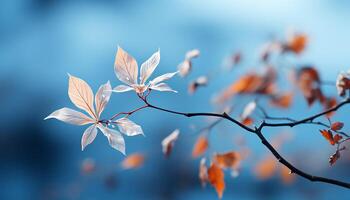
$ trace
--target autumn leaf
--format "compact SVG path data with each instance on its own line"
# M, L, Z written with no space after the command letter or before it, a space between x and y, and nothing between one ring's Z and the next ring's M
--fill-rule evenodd
M237 168L239 165L241 158L240 154L237 152L232 151L230 152L229 152L221 154L215 154L213 157L213 162L214 162L220 167L223 169L231 168L232 169L237 169Z
M204 136L200 136L197 140L194 146L192 153L192 157L196 158L204 154L208 147L208 139Z
M320 130L320 132L326 140L328 140L331 145L334 145L338 143L342 138L342 136L338 134L337 133L334 137L332 132L331 130L327 130L323 129L324 130Z
M163 154L168 157L169 155L170 157L171 152L175 142L178 138L180 132L179 129L177 129L175 130L165 138L163 139L161 143L162 147Z
M308 105L310 106L317 100L322 103L324 103L326 99L320 87L320 78L318 72L315 68L308 66L307 66L298 70L297 81L297 83L304 96L307 101Z
M188 93L191 94L192 94L197 91L198 88L201 87L206 86L208 83L208 77L206 76L201 76L199 77L195 80L190 83L188 87Z
M218 164L212 163L208 170L208 178L209 182L215 189L217 193L219 198L221 199L223 195L223 192L225 188L224 174L223 170L217 165Z
M226 89L220 94L216 101L220 103L226 101L236 94L271 94L275 92L275 86L276 74L275 69L271 68L273 67L268 67L264 73L262 74L258 74L254 72L246 74L233 83Z
M138 168L142 166L144 162L145 157L144 156L144 155L139 153L135 153L133 154L128 156L122 161L122 165L121 163L123 169L129 169Z
M178 65L178 68L180 76L184 77L188 75L191 71L192 69L192 59L196 58L200 55L200 51L198 49L195 49L188 51L185 56L185 60Z
M344 125L342 122L335 122L331 124L331 128L333 131L337 131L342 129Z
M282 108L287 108L291 105L293 97L293 93L290 92L290 93L283 94L279 96L273 96L271 100L270 101L272 105Z
M292 52L296 54L299 54L305 49L308 39L307 35L299 33L293 33L295 34L291 35L287 38L287 42L284 47L284 51L288 51Z
M335 164L336 162L340 157L340 152L338 149L334 154L330 156L329 161L329 162L331 166Z

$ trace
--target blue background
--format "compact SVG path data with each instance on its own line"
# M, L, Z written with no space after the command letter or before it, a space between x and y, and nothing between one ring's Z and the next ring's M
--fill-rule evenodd
M190 1L120 1L105 0L101 1L37 0L5 0L0 3L0 107L1 111L0 158L0 199L216 199L216 193L210 186L202 189L197 177L199 160L191 159L192 146L197 136L192 127L203 127L209 120L204 118L189 119L153 110L143 110L131 118L143 127L146 136L126 137L127 153L140 152L146 155L145 165L139 169L124 171L119 167L124 156L109 147L106 138L99 134L94 143L81 153L80 141L84 128L65 124L54 120L43 121L44 117L60 107L74 107L67 96L68 72L87 81L95 92L100 84L110 80L113 86L120 84L112 71L117 45L121 46L134 56L140 64L159 48L161 49L161 62L154 75L175 71L188 49L199 48L202 55L194 61L194 72L187 78L174 77L169 83L179 94L154 92L149 100L154 104L180 111L212 111L211 98L251 67L259 67L258 58L261 45L272 37L284 38L287 29L291 28L308 34L310 43L302 56L289 58L297 65L308 64L315 65L322 75L322 79L334 82L338 73L349 68L350 3L344 0L330 1L283 1L273 0L263 1L202 1L198 0ZM215 152L222 152L239 148L232 143L236 136L243 135L253 155L245 162L239 176L233 179L226 173L227 188L223 199L306 199L310 198L325 199L349 195L350 191L336 186L309 182L299 177L293 185L283 185L277 175L269 180L258 180L252 171L256 162L268 153L257 138L225 122L212 131L208 156ZM292 129L266 130L269 139L280 132L294 132L293 140L285 144L281 151L299 167L314 174L350 181L350 156L347 152L333 168L328 166L328 157L334 150L318 133L319 126L303 126ZM187 95L187 83L196 77L221 69L223 58L238 50L243 53L243 61L240 69L221 74L212 81L207 88L199 90L194 96ZM142 104L132 92L113 95L104 116L108 117L117 112L130 110ZM288 115L297 119L320 110L320 104L309 108L299 94L292 108L286 111L269 109L274 115ZM160 141L176 128L180 128L181 133L170 159L165 159L161 151ZM94 159L98 170L90 176L83 176L80 170L81 162L87 158ZM346 121L348 108L343 108L335 117ZM325 86L326 93L336 95L335 87ZM350 126L345 126L345 131L349 130Z

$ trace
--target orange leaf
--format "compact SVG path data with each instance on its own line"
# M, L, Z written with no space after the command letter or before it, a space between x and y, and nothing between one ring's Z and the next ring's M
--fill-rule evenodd
M202 155L203 154L204 154L208 147L208 141L206 137L204 136L200 136L197 140L194 146L192 153L192 157L196 158Z
M267 179L273 176L273 175L277 169L277 164L274 158L270 156L268 156L257 164L255 168L255 174L261 179Z
M128 169L137 168L143 165L144 161L144 155L143 155L139 153L135 153L135 154L130 155L125 158L122 163L122 167L125 169Z
M333 131L337 131L343 128L344 124L341 122L334 122L336 123L332 123L331 128Z
M295 34L288 38L288 40L286 46L286 50L292 51L293 52L297 54L300 54L305 48L307 41L308 40L307 35L303 34Z
M246 126L249 126L253 124L253 119L249 117L248 117L244 119L240 122Z
M329 130L322 129L324 130L319 130L325 139L329 141L331 145L334 145L335 143L334 141L332 132Z
M284 94L280 96L272 98L271 101L270 101L272 105L283 108L287 108L291 105L293 96L293 93L288 93Z
M222 170L219 166L214 163L212 163L208 170L208 178L211 185L215 188L219 198L221 199L223 195L223 192L225 188L224 174Z
M338 143L342 138L342 136L338 134L336 134L333 138L334 143Z
M240 159L240 154L236 152L232 151L230 152L229 152L221 154L215 154L213 157L213 161L220 167L224 169L229 168L237 168L239 164L241 157Z
M308 105L310 106L317 100L318 100L322 103L324 103L326 99L324 96L320 87L320 78L318 72L315 68L307 66L302 68L298 71L298 78L297 83L304 96L307 101Z

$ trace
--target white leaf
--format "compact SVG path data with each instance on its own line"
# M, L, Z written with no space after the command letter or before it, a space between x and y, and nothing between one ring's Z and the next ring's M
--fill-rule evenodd
M153 54L150 58L141 65L140 72L140 84L144 84L151 75L159 63L160 61L160 51L158 50L157 52Z
M94 97L93 93L90 87L85 81L81 79L68 74L69 76L69 81L68 94L70 99L77 107L86 111L89 115L95 119L97 119L93 105L93 101Z
M103 111L105 107L109 101L111 94L112 91L111 86L109 81L105 84L100 86L99 90L98 91L95 96L95 103L97 116L100 117L100 116Z
M134 90L134 88L129 86L123 85L118 85L120 86L115 86L117 87L113 88L113 92L118 92L118 93L122 92L126 92L129 91Z
M125 155L125 142L123 136L117 131L113 129L110 129L102 125L98 125L98 127L101 131L108 139L110 146L115 149L119 151L123 154Z
M185 56L185 59L190 60L199 56L200 55L200 51L198 49L194 49L189 51L188 51Z
M163 83L160 83L160 84L152 86L149 87L153 90L164 91L168 91L177 93L178 92L170 88L167 84Z
M115 121L117 124L120 131L121 132L128 136L133 136L141 134L143 135L143 131L141 127L132 121L127 118L122 118Z
M137 83L138 71L138 67L137 62L134 58L125 51L122 48L118 47L117 53L114 65L114 68L117 78L121 81L128 85L138 84Z
M162 150L165 155L169 155L174 145L174 143L178 138L180 132L179 129L177 129L172 132L172 133L162 140L161 144L162 146Z
M96 125L94 124L90 126L84 131L81 141L82 152L84 150L86 146L92 143L96 137L97 133Z
M167 73L157 77L150 82L152 84L150 85L155 85L159 83L169 79L171 78L179 72L177 71L172 73Z
M187 76L191 70L192 66L191 65L191 61L187 60L184 60L183 62L178 65L178 68L180 76L183 77Z
M69 108L62 108L60 109L55 111L45 118L44 120L54 118L67 123L77 125L83 125L91 123L94 123L94 120L82 113Z
M255 110L256 106L256 102L255 101L251 101L253 102L248 103L245 107L241 115L241 118L244 119L248 118L253 112Z

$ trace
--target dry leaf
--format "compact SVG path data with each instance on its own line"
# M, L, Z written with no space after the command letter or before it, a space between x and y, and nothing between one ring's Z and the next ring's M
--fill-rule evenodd
M340 152L338 149L331 157L330 155L329 161L330 165L334 165L336 162L340 157Z
M279 96L273 96L270 102L271 102L272 105L282 108L287 108L291 105L293 97L293 93L289 92L291 93L287 93Z
M200 51L198 49L195 49L191 50L186 53L185 60L178 65L178 68L180 76L184 77L188 75L190 72L192 68L192 59L198 57L200 55Z
M345 73L347 72L341 72L338 76L336 81L336 85L338 93L341 96L345 96L346 92L346 91L350 89L350 76L349 72Z
M334 122L336 123L332 123L331 128L333 131L337 131L342 129L344 125L342 122Z
M237 152L232 151L230 152L229 152L221 154L215 154L213 157L213 162L214 162L220 167L224 169L230 168L233 169L237 169L240 163L241 157L239 153Z
M334 145L338 143L342 138L342 136L338 134L336 134L333 138L333 134L331 130L327 130L323 129L324 130L319 130L321 134L322 134L325 139L329 141L331 145Z
M208 178L211 185L215 188L219 198L221 199L223 195L223 192L225 188L224 173L220 167L214 163L212 163L208 170Z
M298 85L304 96L307 101L308 105L310 106L317 100L322 103L324 103L326 99L324 96L320 87L320 78L318 73L316 69L312 67L303 67L298 71L297 80Z
M204 136L200 136L197 140L194 146L192 153L192 157L196 158L204 154L206 151L208 147L208 139Z
M144 158L145 159L143 154L138 153L134 153L134 154L128 156L123 160L122 164L122 168L125 169L130 169L137 168L143 165L144 162Z
M162 140L162 142L161 142L163 154L166 156L170 156L171 152L175 142L178 138L180 132L179 129L177 129L172 132L172 133Z
M284 51L288 51L293 52L296 54L299 54L305 49L308 39L307 35L298 33L296 33L292 35L287 39L287 42L284 47Z
M208 83L208 77L206 76L202 76L198 77L195 81L193 81L189 84L188 89L189 94L192 94L197 91L198 88L201 87L206 86Z
M271 67L267 67L265 73L261 75L256 73L249 73L241 77L227 88L223 92L217 99L217 102L222 102L226 101L236 94L273 94L275 91L275 86L276 74L275 69Z

